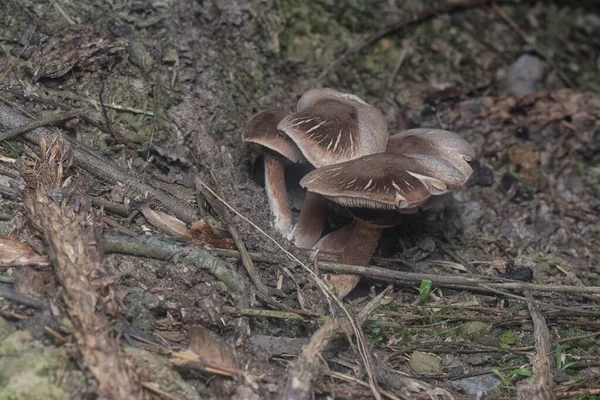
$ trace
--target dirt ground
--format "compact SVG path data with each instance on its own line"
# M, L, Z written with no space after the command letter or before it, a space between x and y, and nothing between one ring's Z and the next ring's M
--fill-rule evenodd
M511 2L469 1L461 8L434 1L249 1L128 1L10 0L0 3L0 134L16 127L14 115L47 127L0 142L0 236L28 244L45 259L33 266L11 266L0 256L0 399L107 398L101 374L86 355L89 344L75 315L70 291L46 233L42 235L23 200L31 186L11 161L21 158L37 136L60 131L75 151L73 167L64 172L72 177L54 188L52 200L66 208L73 194L55 199L60 187L76 187L79 198L95 205L86 221L93 221L102 203L103 262L82 280L103 278L101 296L91 309L110 323L110 340L117 339L119 364L146 398L188 399L211 398L306 398L285 390L286 377L294 373L314 398L528 398L525 390L538 383L552 391L537 398L600 398L600 222L600 7L592 2ZM406 217L400 226L385 231L372 265L400 273L385 277L369 272L343 304L352 316L368 303L379 302L364 323L361 336L341 333L324 343L306 381L296 368L309 357L301 350L328 321L343 321L348 315L324 293L313 276L288 256L296 256L310 270L332 271L286 241L273 227L265 194L261 148L241 141L247 120L261 110L276 108L292 111L303 92L317 85L355 94L383 110L391 134L419 126L455 131L472 144L476 153L471 180L436 209ZM154 220L149 210L158 210L186 222L186 234L176 237ZM296 184L306 169L289 165L288 176L296 213L304 195ZM236 232L252 257L258 275L250 278L233 243ZM351 222L346 212L331 203L327 232ZM376 298L391 282L395 285L383 300ZM395 23L388 35L366 42Z

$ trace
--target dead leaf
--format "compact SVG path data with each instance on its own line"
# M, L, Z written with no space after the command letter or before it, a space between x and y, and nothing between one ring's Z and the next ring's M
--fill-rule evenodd
M190 230L184 222L170 215L160 211L154 210L147 206L141 206L139 209L148 221L158 229L183 241L220 248L235 249L234 240L216 235L209 224L204 219L193 223Z
M51 264L46 256L41 256L34 252L28 244L14 240L7 237L0 237L0 266L5 267L27 266L31 265L46 266Z
M238 369L237 357L234 349L215 333L210 330L199 325L190 328L189 349L200 357L203 361L214 364L233 369Z
M234 348L223 340L222 338L212 331L199 325L190 328L189 335L189 345L187 351L172 354L175 358L173 362L177 364L185 364L187 363L198 364L208 372L216 373L220 375L231 376L239 373L237 355Z

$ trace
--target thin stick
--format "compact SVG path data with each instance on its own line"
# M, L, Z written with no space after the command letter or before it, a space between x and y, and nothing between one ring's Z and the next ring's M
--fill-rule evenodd
M521 300L526 301L523 297L510 294L499 289L526 290L537 292L545 292L583 294L600 294L600 287L596 286L550 285L511 281L500 278L476 279L462 275L438 275L391 270L375 266L358 266L318 260L318 266L320 270L326 272L354 274L373 279L387 281L392 281L396 283L419 283L425 279L430 279L435 286L450 288L471 290L475 289L487 293L495 293L513 296ZM268 257L259 253L247 252L254 261L276 263L281 263L290 260L276 257ZM227 249L212 249L211 252L218 256L240 258L239 251Z
M297 320L305 320L307 317L302 316L295 312L285 312L274 310L261 309L251 308L242 308L228 307L226 306L221 309L229 314L238 315L252 316L272 318L286 319ZM323 319L323 317L319 319Z
M407 39L402 42L402 48L396 64L393 71L388 83L388 87L392 87L394 83L396 77L408 54L409 47L410 41Z
M136 114L141 114L149 116L154 117L154 112L131 107L123 106L121 106L117 104L113 104L103 103L102 106L113 109L121 111L125 111L130 112ZM100 106L100 102L97 101L92 99L88 99L88 101L92 104L96 106Z
M422 22L442 14L450 14L462 10L481 6L491 2L493 0L464 0L466 1L457 2L442 6L432 8L421 13L398 22L394 23L383 30L364 39L359 41L350 47L346 52L336 59L332 61L320 75L316 79L315 84L319 82L340 63L347 59L351 55L376 42L384 37L410 25Z
M280 309L292 312L296 312L295 311L270 297L269 290L260 278L252 260L248 253L247 249L238 232L228 215L220 204L213 200L212 196L208 195L204 189L206 186L198 176L196 176L196 186L198 190L202 192L203 196L221 217L227 225L230 233L235 244L238 249L242 262L249 276L259 293L261 299L270 305Z
M65 112L52 116L46 118L42 118L27 124L23 125L17 127L4 132L0 132L0 141L15 137L46 125L50 125L66 120L74 118L80 115L85 112L82 110L73 110Z
M543 305L555 309L567 311L574 314L596 316L599 314L595 312L589 312L585 310L559 306L537 300L533 300L539 305ZM527 298L493 288L488 285L481 284L481 287L488 289L493 292L522 301L527 302Z
M361 380L348 375L333 371L329 370L324 374L350 383L357 384L366 388L369 388L369 384ZM392 391L381 390L380 393L387 398L394 400L400 400L401 398L397 396Z
M45 303L41 301L22 294L12 289L5 287L0 287L0 297L5 299L9 301L24 305L32 308L41 310L47 307Z
M69 107L51 100L46 99L30 94L26 94L21 91L14 90L4 86L0 85L0 91L9 93L25 100L57 108L64 111L68 111ZM86 123L97 128L98 129L113 136L116 141L122 143L129 143L130 141L120 133L116 132L104 126L99 122L87 116L81 115L80 118Z
M556 397L560 399L567 398L572 398L576 396L589 396L600 395L600 388L587 388L589 389L573 390L575 391L558 392L556 393Z
M187 398L172 394L161 389L160 388L156 383L152 382L141 382L141 386L148 390L157 394L167 399L172 400L187 400Z

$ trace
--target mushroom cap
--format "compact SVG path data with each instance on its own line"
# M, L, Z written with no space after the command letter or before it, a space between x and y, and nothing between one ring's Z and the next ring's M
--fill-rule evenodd
M437 157L450 163L464 175L465 181L472 175L472 169L467 162L473 159L475 155L472 146L458 135L449 131L438 129L412 129L393 135L389 139L386 152L396 154L421 154Z
M318 193L338 203L348 207L360 207L378 209L402 209L417 207L425 202L430 196L444 194L463 185L466 180L463 174L449 162L433 156L418 154L405 155L400 154L381 153L362 157L358 159L313 170L300 180L300 185L310 191Z
M277 126L280 121L290 113L283 111L271 109L259 113L253 116L248 122L242 139L245 141L259 144L282 155L293 162L303 162L305 159L300 150L292 140L278 131Z
M308 161L317 168L356 159L366 155L384 152L389 138L386 120L380 110L354 95L341 93L331 89L310 89L299 100L296 112L283 118L277 128L294 141Z

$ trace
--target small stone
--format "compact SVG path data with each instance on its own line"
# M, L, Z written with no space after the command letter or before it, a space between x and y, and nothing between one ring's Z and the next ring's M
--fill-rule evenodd
M480 321L469 321L462 327L462 331L469 335L481 334L486 333L489 329L488 325Z
M542 59L534 55L527 54L523 54L512 64L508 68L505 78L505 83L508 93L513 96L522 96L534 93L540 89L545 74L546 64Z
M126 50L128 55L131 63L141 68L146 72L151 71L153 64L153 59L151 55L142 43L138 41L132 41L127 44Z
M421 374L439 374L442 372L441 363L442 360L438 357L434 355L424 352L416 351L412 353L412 354L409 362L410 366L416 373Z

